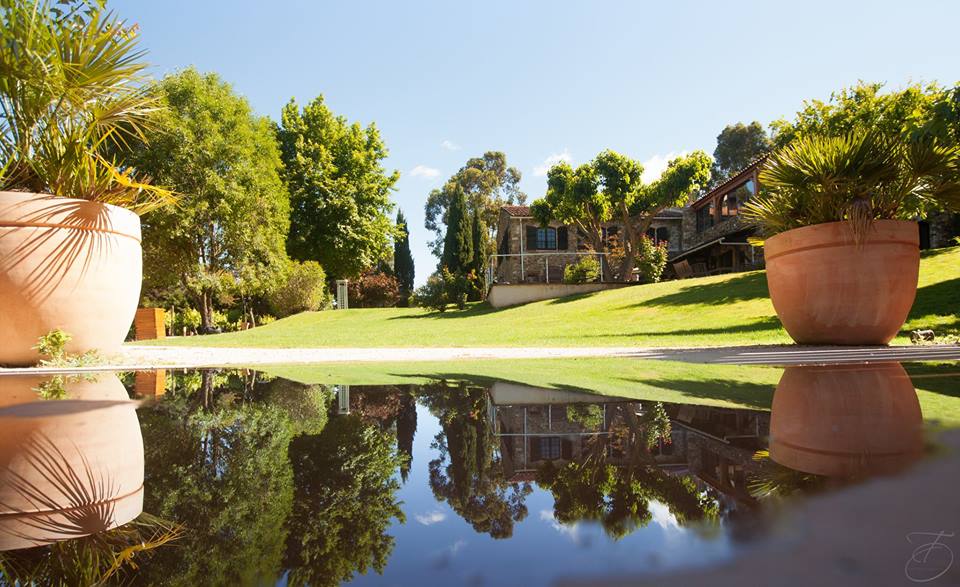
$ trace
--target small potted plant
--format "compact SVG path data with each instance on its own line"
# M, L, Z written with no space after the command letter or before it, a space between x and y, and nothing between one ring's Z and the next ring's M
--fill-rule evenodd
M142 268L139 214L173 200L170 192L151 184L118 162L130 139L142 140L143 130L160 103L144 89L142 51L138 50L136 29L121 22L95 2L31 2L26 0L6 4L0 13L0 256L0 364L27 365L39 359L33 348L40 336L59 328L72 336L66 352L81 353L94 349L109 353L121 344L130 327L139 298Z
M770 297L783 326L798 344L882 345L894 338L906 319L915 298L919 268L919 230L915 219L931 209L960 209L960 150L924 137L913 141L892 140L871 132L857 132L837 137L805 136L770 156L759 176L763 192L743 206L743 217L761 227Z

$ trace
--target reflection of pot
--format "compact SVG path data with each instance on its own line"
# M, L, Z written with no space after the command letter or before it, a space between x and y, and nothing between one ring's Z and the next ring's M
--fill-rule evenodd
M893 473L917 460L923 452L922 413L912 382L899 362L868 365L798 366L786 367L773 398L770 426L770 455L772 460L787 467L812 474L843 477Z
M89 201L18 192L0 192L0 315L4 316L0 323L0 364L32 364L40 358L33 348L40 336L59 328L73 336L65 350L74 354L95 349L108 353L116 351L127 334L134 317L139 297L142 276L141 229L139 217L133 212L114 206Z
M68 381L64 383L65 399L40 399L34 389L48 378L29 376L0 376L0 551L41 545L92 534L120 526L136 518L142 511L144 468L143 443L134 403L129 401L125 388L116 376L104 374L96 381Z

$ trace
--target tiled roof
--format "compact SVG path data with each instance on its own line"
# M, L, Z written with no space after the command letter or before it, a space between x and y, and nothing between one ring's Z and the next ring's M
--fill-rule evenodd
M530 206L518 205L505 205L500 208L508 213L507 214L513 217L531 217L531 210Z

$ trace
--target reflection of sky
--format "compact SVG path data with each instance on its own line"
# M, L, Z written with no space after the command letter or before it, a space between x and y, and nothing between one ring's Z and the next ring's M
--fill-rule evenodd
M528 511L526 519L515 525L512 538L496 540L477 532L444 503L437 502L430 489L428 463L437 454L429 446L440 429L439 422L422 406L418 405L412 467L407 482L397 493L408 521L387 531L397 540L382 577L371 571L354 579L355 584L412 585L545 585L562 576L652 572L722 560L730 556L732 547L724 535L709 540L679 526L664 505L653 501L650 505L653 521L617 542L609 539L597 523L581 523L565 526L553 519L553 495L536 487L526 500Z

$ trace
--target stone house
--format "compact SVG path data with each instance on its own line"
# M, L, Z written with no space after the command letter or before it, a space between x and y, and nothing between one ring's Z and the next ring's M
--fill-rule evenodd
M562 281L564 270L567 266L575 263L584 256L595 255L574 226L567 226L552 220L547 227L541 227L533 217L529 206L510 205L501 207L497 227L497 254L489 265L491 273L489 283L511 284L528 283L558 283ZM668 242L668 251L680 251L682 247L681 219L684 213L678 209L668 209L655 218L647 234L655 242ZM604 228L604 237L612 240L621 231L618 223L610 222Z

